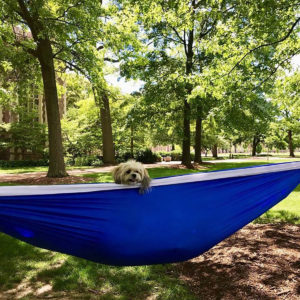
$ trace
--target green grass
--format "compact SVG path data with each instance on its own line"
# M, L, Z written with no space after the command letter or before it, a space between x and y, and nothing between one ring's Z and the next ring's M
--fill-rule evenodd
M103 265L74 257L37 248L0 233L0 300L3 292L22 285L28 289L26 297L20 299L36 299L33 293L43 286L48 285L52 285L52 291L47 293L48 297L58 299L63 298L63 295L68 295L67 299L79 299L132 300L145 299L150 296L157 297L154 299L194 300L196 299L189 290L186 285L172 274L172 265L164 265L133 267L115 267ZM23 291L21 287L20 291L15 291L10 299L17 299Z
M283 223L296 224L300 224L300 185L298 185L296 189L286 198L278 204L272 208L260 217L253 222L255 223L276 223L278 222Z
M17 174L22 173L39 172L46 172L48 169L49 168L45 166L37 167L39 166L36 166L32 167L23 167L9 168L5 168L1 167L0 170L0 174Z

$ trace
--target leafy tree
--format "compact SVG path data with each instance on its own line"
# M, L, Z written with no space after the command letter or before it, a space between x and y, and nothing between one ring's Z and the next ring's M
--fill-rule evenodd
M5 131L2 136L5 140L5 149L14 148L21 149L23 153L27 150L31 150L33 153L43 155L46 143L46 134L45 125L38 123L38 109L37 96L41 94L41 80L39 72L37 72L37 65L31 57L24 56L22 52L17 50L12 52L6 51L2 48L2 60L0 64L0 83L1 87L0 100L1 109L9 113L10 117L10 123L1 125Z
M66 176L63 154L60 119L59 114L57 89L56 84L54 60L66 55L70 61L75 58L77 52L72 52L76 46L84 45L87 41L93 39L96 34L101 31L101 20L102 14L101 1L97 1L59 0L55 1L51 0L28 1L24 0L14 0L12 1L0 0L0 12L2 21L6 24L10 24L13 31L17 28L21 28L17 32L7 32L10 34L1 37L7 47L18 47L36 58L40 65L43 81L48 123L49 149L50 164L47 177L59 177Z
M298 70L288 75L282 74L280 75L275 84L275 88L271 95L272 102L276 104L278 108L278 122L277 120L278 127L286 133L286 138L288 145L289 153L291 157L295 157L294 150L296 145L293 136L296 136L300 134L300 97L299 99L300 89L299 85L300 79L300 71Z
M62 127L64 139L64 146L66 150L67 154L71 159L73 164L75 163L75 159L78 157L93 155L100 155L99 150L101 147L101 132L99 124L99 110L95 103L91 95L87 98L78 100L73 107L69 108L66 115L62 121Z
M208 99L214 99L223 100L227 82L239 80L239 76L247 69L250 77L260 73L256 85L263 85L277 69L297 53L297 34L296 27L300 20L297 16L297 1L273 1L255 2L229 1L198 1L122 1L121 3L133 5L139 10L141 25L146 48L133 60L129 60L125 68L127 76L135 76L144 72L149 72L155 63L158 66L156 80L148 81L156 86L163 81L168 84L171 80L182 83L181 93L177 93L177 97L181 102L180 110L182 114L183 163L190 165L190 125L193 118L197 119L196 131L201 131L201 120L207 117L209 112L203 113L203 104ZM175 61L176 68L168 74L164 69L166 65L165 61ZM192 106L190 102L192 98L199 100ZM194 89L199 89L199 95L193 95ZM167 91L170 85L163 84ZM199 141L200 132L195 135Z

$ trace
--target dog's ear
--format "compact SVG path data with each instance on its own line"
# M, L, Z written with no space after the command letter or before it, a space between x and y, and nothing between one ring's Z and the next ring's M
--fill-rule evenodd
M116 167L115 167L112 172L113 180L114 178L115 183L120 184L121 184L121 169L122 169L120 165Z
M143 178L141 182L141 186L139 192L142 194L149 190L150 188L151 179L149 175L147 170L145 169L143 169Z

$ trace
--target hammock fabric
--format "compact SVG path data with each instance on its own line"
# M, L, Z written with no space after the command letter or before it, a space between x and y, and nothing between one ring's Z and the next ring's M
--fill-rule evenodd
M93 261L111 265L139 265L178 262L192 258L206 251L256 218L287 196L300 182L300 162L288 163L193 174L156 179L152 183L152 191L140 196L137 187L112 184L88 184L45 186L12 186L0 187L0 231L36 246L69 254Z

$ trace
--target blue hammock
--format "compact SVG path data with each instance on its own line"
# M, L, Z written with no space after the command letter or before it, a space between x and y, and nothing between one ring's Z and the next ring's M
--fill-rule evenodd
M93 261L111 265L139 265L178 262L192 258L206 251L256 218L287 196L300 182L300 162L288 163L170 177L152 180L152 189L148 194L140 195L137 187L112 184L88 184L45 186L12 186L0 187L0 231L36 246L69 254Z

